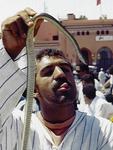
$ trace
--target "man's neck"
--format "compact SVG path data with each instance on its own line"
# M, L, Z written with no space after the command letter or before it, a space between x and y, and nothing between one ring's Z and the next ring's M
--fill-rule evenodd
M61 123L69 119L74 116L76 112L74 106L72 105L67 106L69 107L65 106L67 107L63 107L59 105L58 107L49 107L45 109L46 108L41 108L41 112L42 116L44 119L45 120L51 123Z
M67 120L61 123L52 123L45 120L44 119L40 111L39 113L38 111L37 116L42 123L49 129L54 133L57 135L61 135L63 133L70 127L73 122L75 118L75 115L70 118Z

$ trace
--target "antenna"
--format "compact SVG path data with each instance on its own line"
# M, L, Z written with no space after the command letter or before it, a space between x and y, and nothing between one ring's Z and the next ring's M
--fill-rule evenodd
M99 6L100 12L100 16L101 18L103 13L102 6L102 1L101 0L97 0L97 6Z
M44 0L44 13L47 13L47 9L46 0Z

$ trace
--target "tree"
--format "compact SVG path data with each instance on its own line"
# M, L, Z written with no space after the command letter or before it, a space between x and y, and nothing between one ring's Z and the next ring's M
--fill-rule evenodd
M107 15L101 15L99 19L102 20L106 20L107 19Z
M83 20L81 19L86 20L89 19L84 15L80 15L79 19Z

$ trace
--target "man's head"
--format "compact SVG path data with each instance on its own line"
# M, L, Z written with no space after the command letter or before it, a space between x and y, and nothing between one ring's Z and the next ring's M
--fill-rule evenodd
M113 66L112 64L109 68L109 74L113 75Z
M57 104L61 104L65 105L66 104L73 103L76 98L76 88L74 80L73 72L72 67L68 60L67 60L62 52L63 51L61 51L54 49L45 49L40 51L39 51L36 57L37 70L36 77L36 91L39 95L40 104L44 105L49 104L47 105Z
M94 84L87 84L83 86L83 93L85 97L85 101L87 104L93 102L91 101L95 98L96 94L96 90Z
M88 65L81 63L77 65L76 66L76 70L78 73L81 78L84 74L88 74L89 73L89 69Z
M100 68L100 71L103 71L103 68Z
M94 78L92 74L84 74L81 78L83 85L90 84L91 84L95 85Z

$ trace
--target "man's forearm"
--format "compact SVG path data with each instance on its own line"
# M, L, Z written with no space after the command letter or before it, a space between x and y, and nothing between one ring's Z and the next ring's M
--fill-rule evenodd
M19 100L26 86L26 77L23 73L18 67L15 63L10 57L7 53L1 43L0 46L0 110L2 125L6 119L10 114L13 110L15 106Z

